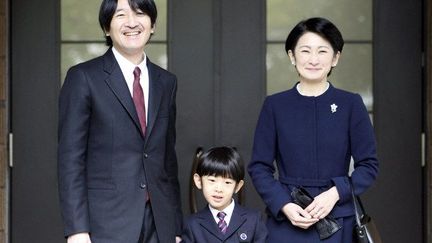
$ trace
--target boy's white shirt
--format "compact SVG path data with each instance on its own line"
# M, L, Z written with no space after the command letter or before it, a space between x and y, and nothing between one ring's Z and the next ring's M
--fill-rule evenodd
M226 215L224 219L227 224L227 226L229 226L230 220L233 213L233 212L235 205L234 199L232 199L231 203L224 209L223 210L223 211ZM220 222L219 221L219 217L218 219L217 215L220 211L210 206L210 204L208 205L211 212L216 223Z

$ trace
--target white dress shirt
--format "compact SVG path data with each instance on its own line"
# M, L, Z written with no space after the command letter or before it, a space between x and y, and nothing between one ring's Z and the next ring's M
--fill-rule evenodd
M144 100L146 115L146 122L147 122L148 112L148 108L149 86L149 76L147 67L146 62L146 55L147 54L143 53L144 57L143 61L140 64L136 65L128 60L123 56L113 47L112 48L113 53L119 65L125 79L132 98L133 94L133 88L134 76L133 72L136 66L140 67L141 72L140 79L140 83L143 90L144 96Z
M229 226L230 220L232 216L235 205L234 199L233 198L231 202L225 209L221 210L227 215L224 218L224 219L227 224L227 226ZM215 209L209 205L208 205L210 210L212 214L214 219L216 222L217 224L219 221L219 217L218 219L217 214L222 211Z

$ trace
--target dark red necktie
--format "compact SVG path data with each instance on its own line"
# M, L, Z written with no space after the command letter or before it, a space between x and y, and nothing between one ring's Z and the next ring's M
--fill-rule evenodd
M141 71L139 67L136 67L133 72L134 76L133 89L133 99L137 113L142 130L143 135L145 135L146 129L146 112L145 107L143 90L140 84L140 77Z

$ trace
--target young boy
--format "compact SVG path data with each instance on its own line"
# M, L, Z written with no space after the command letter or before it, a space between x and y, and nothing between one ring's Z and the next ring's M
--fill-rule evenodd
M200 157L194 177L194 181L197 188L201 190L208 204L205 208L195 214L190 216L186 221L182 236L182 242L187 243L192 242L205 243L228 242L232 243L243 242L254 242L256 243L265 242L267 231L265 226L261 218L260 212L244 208L236 203L232 196L238 192L244 184L244 166L239 154L232 147L216 147L210 149Z

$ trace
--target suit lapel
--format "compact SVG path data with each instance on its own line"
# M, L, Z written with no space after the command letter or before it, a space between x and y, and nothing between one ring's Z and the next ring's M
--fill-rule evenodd
M140 125L138 116L129 90L123 75L111 49L109 49L104 55L104 70L108 75L105 81L127 112L134 122L136 127L141 131L141 127Z
M237 232L237 231L245 222L247 218L245 216L246 213L245 212L241 206L236 203L233 213L231 217L230 222L228 226L227 231L224 236L224 240L230 237Z
M199 224L204 228L211 234L215 236L217 238L222 241L225 239L225 235L221 233L221 232L218 227L208 207L206 206L204 209L199 212L197 216Z
M224 234L221 233L208 207L206 207L197 214L197 217L199 221L199 224L221 241L225 241L238 231L239 228L245 223L247 219L246 215L246 211L240 206L237 203L234 208L233 214L227 229L227 232Z
M152 64L148 58L147 60L147 65L149 76L149 90L148 115L148 119L146 133L145 137L146 143L153 129L155 122L159 109L163 93L163 89L162 85L160 81L160 74L153 63Z

